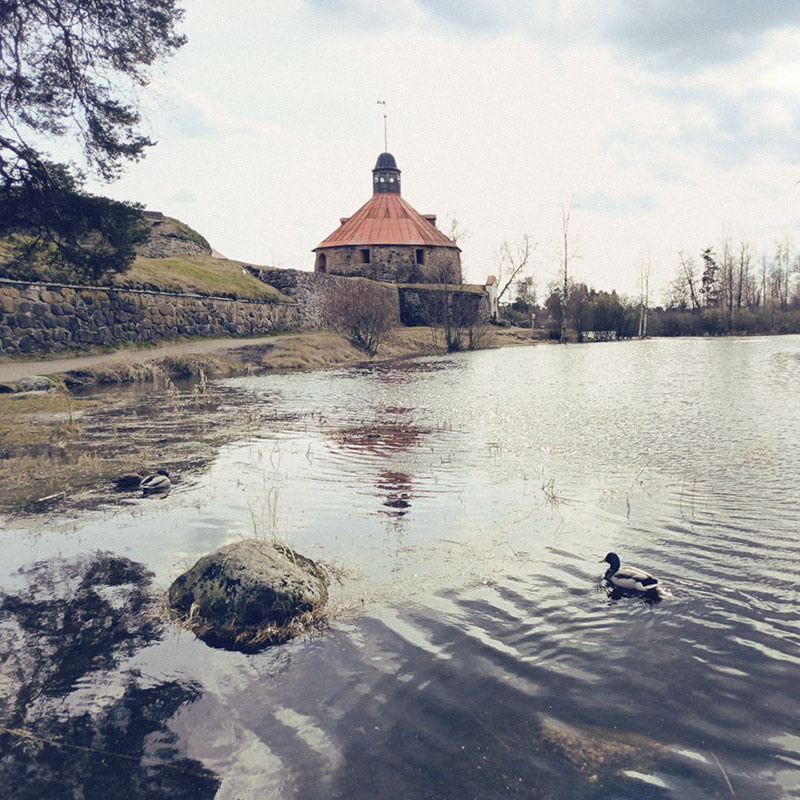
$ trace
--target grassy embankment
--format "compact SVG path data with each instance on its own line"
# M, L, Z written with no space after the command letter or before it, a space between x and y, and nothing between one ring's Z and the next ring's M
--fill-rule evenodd
M165 291L261 300L273 302L293 302L291 298L284 295L275 288L260 281L248 271L243 272L242 262L204 255L189 255L180 257L157 258L137 257L129 271L115 277L113 284L118 287L154 289Z

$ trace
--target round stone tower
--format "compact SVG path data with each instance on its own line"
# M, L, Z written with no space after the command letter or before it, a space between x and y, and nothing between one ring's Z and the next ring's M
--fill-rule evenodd
M378 280L412 283L461 283L460 248L437 228L435 215L418 213L401 196L400 170L392 153L380 153L373 171L373 197L350 217L340 219L340 226L314 249L316 256L315 271L348 276L360 276Z

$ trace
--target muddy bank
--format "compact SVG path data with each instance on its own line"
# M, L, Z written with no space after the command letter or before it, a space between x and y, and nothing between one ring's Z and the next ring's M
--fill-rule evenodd
M222 445L252 430L270 409L261 407L240 408L241 400L215 383L214 378L357 365L369 360L337 333L317 332L269 337L259 340L229 340L223 348L217 339L205 343L213 353L180 352L185 345L195 348L203 343L195 342L136 353L127 352L54 363L68 364L72 369L47 374L48 362L26 363L27 374L48 376L50 390L0 393L0 486L0 513L38 513L56 508L79 508L119 502L125 498L114 491L114 477L131 472L147 473L163 467L177 478L176 484L211 461ZM391 331L374 362L441 353L434 336L428 328L402 328ZM486 346L532 343L528 332L511 329L490 329L485 339ZM21 372L19 362L0 363L0 379Z

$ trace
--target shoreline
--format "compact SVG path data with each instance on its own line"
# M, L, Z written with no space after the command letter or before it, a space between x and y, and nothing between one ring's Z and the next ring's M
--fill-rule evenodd
M261 367L266 371L277 369L313 369L329 366L369 363L423 355L446 354L445 350L436 344L433 329L426 327L397 327L389 333L375 357L370 358L350 345L343 336L327 331L308 331L280 333L247 338L209 337L172 341L147 347L122 347L109 352L90 352L74 351L53 357L43 353L28 359L15 358L0 361L0 384L12 384L27 377L42 376L62 376L71 372L111 367L118 364L130 367L165 358L214 355L231 361L230 368L235 369L237 361L254 368L253 359L246 356L246 351L253 347L262 351ZM529 329L509 328L491 328L482 349L513 345L518 346L550 343L546 340L531 337ZM112 372L103 370L109 384ZM327 352L313 354L314 349Z
M130 350L45 361L5 362L0 365L0 412L0 485L5 486L0 501L0 514L35 517L56 510L61 512L116 503L123 497L113 489L114 477L137 472L145 474L164 467L176 475L190 474L212 461L221 446L248 431L253 422L239 415L236 400L214 386L213 379L355 366L446 354L430 328L395 328L387 336L375 358L369 359L339 334L328 332L291 333L248 339L209 339L169 344L146 350ZM488 331L480 349L538 344L529 331L505 328ZM22 385L12 385L9 375Z

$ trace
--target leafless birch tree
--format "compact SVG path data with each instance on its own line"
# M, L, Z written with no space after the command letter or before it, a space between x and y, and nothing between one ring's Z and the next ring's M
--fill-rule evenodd
M508 240L504 241L495 255L495 260L499 290L497 296L498 302L514 282L522 278L527 270L532 269L531 259L537 245L529 234L524 234L520 240L512 245Z
M565 210L562 206L562 244L560 264L560 280L562 296L562 305L564 309L562 316L560 334L560 343L566 343L567 318L566 310L568 304L570 283L569 268L570 262L576 257L575 253L570 251L570 245L569 232L571 215L573 208L573 198L571 195L568 207Z
M647 334L647 324L649 301L649 285L652 261L649 252L646 256L642 255L640 262L639 280L640 298L640 308L638 334L639 338L646 338Z

